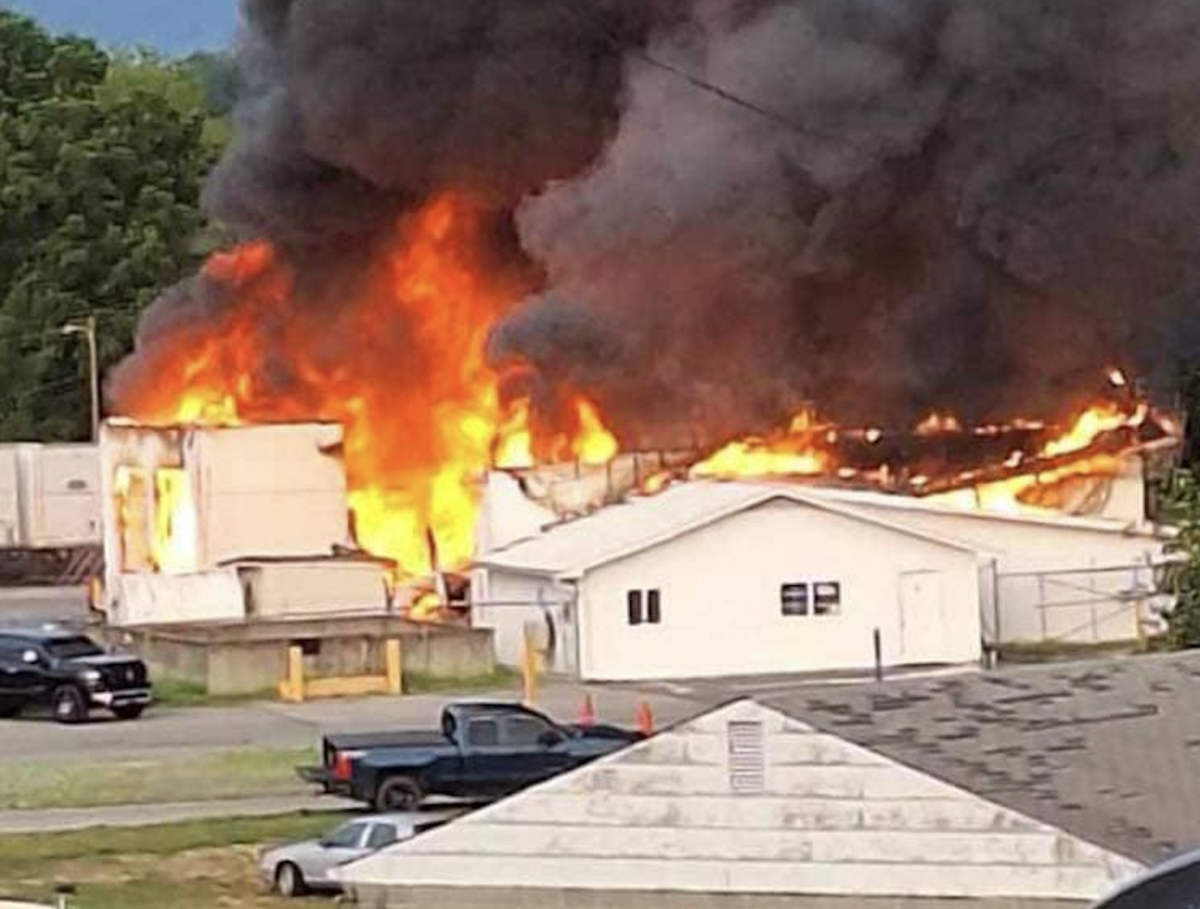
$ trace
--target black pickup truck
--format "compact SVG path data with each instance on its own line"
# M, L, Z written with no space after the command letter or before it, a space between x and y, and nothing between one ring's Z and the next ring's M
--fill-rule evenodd
M145 664L134 656L108 653L89 638L71 630L51 626L37 629L0 629L0 717L12 716L29 708L49 707L58 722L81 723L95 709L111 710L119 719L137 719L151 701L151 686Z
M515 703L466 703L447 706L442 715L441 730L329 736L323 740L323 766L299 769L303 779L321 785L325 790L371 804L379 811L409 810L431 795L468 799L486 799L506 795L619 749L640 738L640 734L608 725L560 726L542 714Z

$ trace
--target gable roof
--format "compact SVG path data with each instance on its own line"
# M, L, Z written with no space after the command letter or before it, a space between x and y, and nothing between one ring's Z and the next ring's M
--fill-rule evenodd
M652 738L536 786L344 868L340 877L358 887L522 887L582 890L657 890L876 897L1087 899L1096 897L1142 870L1137 863L815 728L752 700L739 700L670 727Z
M1010 669L1006 671L922 679L890 679L882 684L810 687L766 696L764 700L788 714L993 800L1146 863L1200 845L1200 652L1193 652Z
M546 575L576 577L593 568L620 559L770 501L783 500L835 514L938 545L976 554L980 549L968 543L907 526L818 497L803 488L771 483L748 483L702 480L677 484L654 496L636 497L605 508L586 517L550 527L540 535L490 552L475 561L478 565Z

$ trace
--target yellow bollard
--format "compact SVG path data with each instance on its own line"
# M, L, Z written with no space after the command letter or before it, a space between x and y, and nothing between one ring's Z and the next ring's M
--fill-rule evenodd
M541 654L533 639L532 633L526 628L523 637L521 657L521 664L524 694L523 701L526 706L531 708L536 705L538 690L539 674L541 667Z
M303 654L303 649L299 646L293 645L288 648L287 671L287 677L280 684L279 689L281 699L288 702L299 703L303 701L305 696Z
M402 657L401 641L397 639L388 639L385 643L386 673L386 692L390 695L399 695L403 694Z

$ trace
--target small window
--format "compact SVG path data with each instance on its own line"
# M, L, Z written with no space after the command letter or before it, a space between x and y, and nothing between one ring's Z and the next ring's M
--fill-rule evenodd
M397 841L397 829L394 825L390 824L379 823L374 825L368 838L367 847L372 850L376 850L381 849Z
M499 744L498 725L494 719L479 719L470 721L468 728L468 744L474 747L484 747L495 746Z
M647 590L647 612L646 621L650 624L661 624L661 598L659 589Z
M515 747L528 747L540 745L546 734L553 731L549 725L533 717L510 717L505 722L505 731L508 745Z
M805 616L809 614L809 585L805 583L790 583L781 585L781 608L783 616Z
M628 621L629 625L638 625L642 624L644 619L643 615L642 594L642 590L631 590L627 592L627 599Z
M818 582L813 585L813 609L814 615L835 615L840 613L841 597L839 582Z

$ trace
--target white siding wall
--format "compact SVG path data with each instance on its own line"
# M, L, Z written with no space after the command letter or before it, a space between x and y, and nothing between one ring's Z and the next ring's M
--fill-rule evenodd
M752 702L744 700L667 731L642 744L531 789L343 869L342 876L352 884L397 889L412 886L759 893L966 898L1093 899L1141 870L1135 863ZM731 760L731 724L740 724L739 742L761 742L761 758L751 779L730 772L757 762Z
M166 624L200 622L235 622L245 619L243 592L235 570L230 568L193 574L171 575L144 573L127 573L118 575L113 624L123 625Z
M581 582L580 612L584 625L581 646L582 676L594 680L621 680L865 668L873 666L873 629L881 629L885 663L964 663L980 658L979 586L974 554L794 502L775 501L727 518L588 573ZM784 583L831 581L841 584L841 609L837 616L783 616L779 590ZM908 572L934 572L941 591L939 606L903 632L900 603L902 576ZM661 590L662 623L629 626L625 596L629 589Z
M96 544L101 541L100 498L100 459L98 446L78 444L49 445L23 443L0 446L0 546L17 546L37 548L63 547Z
M573 672L576 644L573 620L572 590L546 577L501 570L479 570L474 573L472 593L472 626L493 629L497 662L516 667L521 659L526 624L541 629L545 628L548 614L555 627L554 648L550 670L556 672ZM549 643L544 633L541 641Z
M1148 564L1148 560L1162 553L1163 541L1150 535L1123 533L1118 526L1108 530L982 517L975 515L856 505L852 508L890 521L966 542L994 555L1000 579L998 586L1000 642L1058 639L1076 642L1126 641L1136 635L1134 607L1118 598L1137 584L1152 585L1153 578L1148 568L1118 572L1084 570ZM995 624L992 614L987 616L988 629ZM1053 575L1063 571L1078 572L1073 575ZM1030 573L1046 573L1040 579ZM1041 603L1055 604L1044 610Z
M321 447L337 443L342 435L339 427L310 424L298 424L191 432L184 440L184 457L200 490L201 566L210 567L230 558L261 556L298 556L328 554L334 545L348 543L347 488L343 464L337 456L321 452Z
M20 536L21 530L18 461L15 446L0 446L0 546L16 546L20 544Z
M25 492L24 510L27 539L25 545L37 547L73 546L99 543L101 539L100 514L100 461L98 445L36 445L22 447L21 462Z

